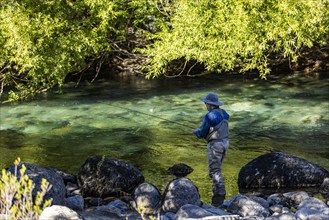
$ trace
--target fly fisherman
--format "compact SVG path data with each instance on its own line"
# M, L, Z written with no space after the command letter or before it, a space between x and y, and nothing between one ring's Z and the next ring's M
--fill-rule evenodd
M199 129L194 129L193 132L198 138L205 138L207 141L207 150L208 164L209 174L212 180L213 184L212 188L213 194L212 201L212 205L217 207L221 205L224 201L226 193L224 182L221 171L221 166L226 153L229 146L229 137L228 122L229 116L227 112L219 107L223 105L218 99L218 96L214 93L210 93L205 97L200 99L205 103L208 113L204 117L201 125Z

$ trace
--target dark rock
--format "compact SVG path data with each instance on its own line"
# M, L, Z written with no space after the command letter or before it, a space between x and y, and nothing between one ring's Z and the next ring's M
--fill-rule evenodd
M184 177L193 172L193 169L189 166L185 164L181 163L177 164L176 164L169 168L168 167L168 172L172 174L177 177Z
M73 175L66 172L53 167L48 167L47 169L54 171L56 173L61 176L65 184L70 183L68 182L73 183L77 183L76 178L77 177Z
M240 192L245 192L254 189L271 189L274 191L280 189L289 188L298 189L304 187L312 187L319 188L326 177L329 177L329 172L323 168L304 159L282 152L272 152L261 156L253 160L242 168L240 171L238 179L238 184Z
M161 195L158 189L153 185L149 183L142 183L135 189L132 195L132 199L134 200L133 205L136 210L142 210L146 214L156 214L161 206Z
M103 199L98 197L96 198L92 197L94 198L92 198L89 200L89 204L92 206L99 206L103 204Z
M320 192L328 201L329 199L329 178L325 178L322 184L321 183Z
M118 199L114 201L113 201L106 205L96 207L95 211L105 213L109 216L107 219L117 219L117 218L113 216L116 216L120 218L118 219L138 220L140 219L142 220L142 216L136 211L129 208L127 204L122 201ZM81 214L84 216L85 216L85 214Z
M76 210L83 210L84 208L84 200L82 196L74 196L66 198L65 199L65 206L66 206L71 209Z
M273 194L267 197L267 202L268 202L270 206L275 205L281 205L285 207L289 207L288 200L288 199L281 194L279 193L275 193L277 194Z
M140 184L144 182L144 177L140 171L132 165L121 160L106 158L98 156L88 158L85 162L81 167L78 174L78 183L84 196L101 197L103 198L113 196L119 196L123 193L130 193Z
M53 171L37 165L27 163L20 163L17 168L19 170L21 169L23 164L26 168L25 174L32 180L35 185L35 187L32 193L34 198L36 196L37 192L41 191L41 187L42 179L46 179L49 183L51 186L50 190L45 194L44 199L45 200L52 199L52 205L63 205L66 191L63 179L56 173ZM14 165L8 169L9 172L14 173L15 171L15 167ZM20 178L20 172L18 172L16 177Z
M199 206L201 205L200 195L197 188L189 179L185 178L179 178L170 182L167 187L164 193L164 199L162 207L163 212L172 212L176 213L183 205L189 204Z

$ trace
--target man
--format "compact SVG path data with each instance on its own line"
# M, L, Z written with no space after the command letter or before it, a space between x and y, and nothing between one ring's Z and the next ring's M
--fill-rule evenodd
M205 138L208 142L207 146L207 150L208 164L209 174L212 180L213 184L212 191L213 191L212 204L217 207L221 205L224 201L226 193L224 182L221 172L221 166L227 150L229 145L229 135L228 124L229 114L225 110L218 107L223 105L218 99L218 96L214 93L210 93L205 97L200 99L205 103L208 113L204 117L201 125L199 129L194 129L193 132L198 138Z

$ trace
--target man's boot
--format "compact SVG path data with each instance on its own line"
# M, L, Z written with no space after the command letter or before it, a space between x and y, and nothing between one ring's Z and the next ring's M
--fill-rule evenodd
M222 195L216 194L218 195L214 195L212 198L212 206L217 207L218 207L223 204L223 203L225 199L225 195L226 194Z

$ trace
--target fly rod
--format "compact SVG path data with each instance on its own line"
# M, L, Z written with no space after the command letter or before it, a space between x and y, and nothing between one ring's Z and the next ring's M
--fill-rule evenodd
M194 127L178 122L174 121L164 118L161 117L156 115L147 114L147 113L136 110L123 107L118 106L111 104L107 104L113 107L122 109L131 111L139 114L144 115L155 118L165 121L169 122L182 126L187 127L192 129L196 129Z

